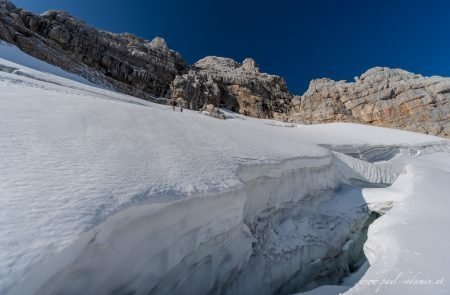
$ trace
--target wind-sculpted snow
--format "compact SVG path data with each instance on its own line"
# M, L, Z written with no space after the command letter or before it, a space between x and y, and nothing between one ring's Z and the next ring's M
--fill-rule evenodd
M258 242L252 233L257 231L256 227L263 225L255 220L262 217L268 208L277 211L280 206L297 203L309 193L335 189L337 185L333 170L319 167L317 173L293 172L290 180L261 176L251 180L247 178L247 184L239 190L198 196L164 205L146 204L128 209L111 218L99 227L84 235L81 240L60 255L64 262L57 258L49 264L36 268L42 279L37 282L32 272L31 281L26 281L23 289L16 290L17 294L30 292L53 293L70 290L74 294L91 293L135 292L139 294L150 291L154 294L205 294L209 291L231 290L229 284L247 265L253 252L252 244ZM254 288L249 280L241 280L238 290L245 291L243 287ZM300 181L309 187L301 186L292 191L293 181ZM321 160L327 168L330 163L330 156ZM261 285L260 290L269 294L268 285ZM269 175L277 171L277 166L270 166ZM314 177L323 179L319 182L311 181ZM306 167L310 167L313 162L306 160ZM298 270L293 265L293 271Z
M337 152L332 152L344 178L349 179L350 182L356 185L367 186L375 185L376 186L387 186L393 183L402 172L407 164L411 162L411 158L441 152L450 153L450 144L445 142L441 143L429 144L418 146L413 146L409 147L387 146L382 149L379 147L358 147L349 152L350 155ZM367 157L368 153L381 160L379 152L375 153L373 151L383 150L382 154L386 156L388 161L381 161L374 164L360 159ZM394 153L389 150L396 151L396 157L389 160L390 156ZM338 150L345 150L349 151L349 147L344 147L340 148L334 148Z
M369 190L365 193L365 199L370 203L380 202L384 198L388 198L395 202L393 207L386 216L375 222L369 230L369 238L365 246L365 252L371 266L359 284L349 291L349 294L365 294L370 290L377 290L382 294L449 294L449 270L450 260L446 252L449 246L449 238L444 234L447 230L450 186L450 157L448 153L437 153L419 158L408 165L406 170L393 185L385 191ZM372 287L367 284L367 280L378 281Z
M449 257L445 254L448 250L449 240L445 233L447 232L450 183L450 153L434 153L410 161L391 187L385 188L377 188L363 189L362 194L364 199L372 210L379 211L385 214L374 222L369 228L368 239L364 246L364 251L370 266L365 274L360 274L358 280L349 284L344 283L340 286L324 286L302 294L313 295L323 295L341 293L350 295L355 294L449 294Z
M340 185L355 179L369 182L385 184L387 179L379 176L380 171L393 179L404 167L404 162L393 163L394 170L386 163L375 165L334 152L326 157L312 158L298 158L277 164L259 165L241 169L239 175L244 184L240 189L226 192L195 196L167 204L151 204L145 202L117 214L99 226L86 233L74 244L52 259L36 268L29 277L13 294L33 293L42 294L107 294L112 293L193 294L221 293L228 294L272 294L276 292L285 294L310 283L317 284L313 278L320 276L322 281L336 283L348 272L349 267L360 263L362 244L361 233L370 217L366 201L358 188ZM370 208L376 209L378 203L385 204L387 200L373 200ZM354 170L352 175L343 166Z
M324 273L330 283L345 275L358 257L362 243L359 239L370 216L358 185L369 183L385 185L396 179L405 163L400 156L389 163L372 164L328 150L317 145L420 145L440 146L448 144L440 138L381 128L351 124L331 124L320 126L273 126L271 121L251 119L238 115L226 114L228 120L216 120L192 111L174 112L169 108L43 73L0 59L0 68L14 69L0 72L0 193L0 294L12 290L17 294L62 292L66 294L128 292L164 294L169 292L198 294L210 292L268 294L274 292L286 293L310 282L316 285L315 278Z
M450 147L448 142L444 141L440 143L432 142L433 143L412 144L390 145L368 145L366 146L362 145L358 146L346 145L341 145L335 146L327 144L320 144L320 146L327 148L327 149L372 163L377 162L387 161L395 158L401 156L417 157L441 151L442 152L450 152Z
M269 294L294 290L303 284L310 282L321 273L327 273L333 283L347 272L349 266L358 261L362 243L357 240L369 217L365 204L356 191L344 189L335 196L334 192L345 179L341 178L331 155L319 158L297 158L283 163L259 166L259 175L255 167L243 168L239 174L246 184L240 189L227 192L197 196L164 205L159 205L144 203L121 212L84 235L76 243L48 262L40 265L14 293L57 294L61 292L73 294L143 293L162 294L204 294L208 293L241 294Z

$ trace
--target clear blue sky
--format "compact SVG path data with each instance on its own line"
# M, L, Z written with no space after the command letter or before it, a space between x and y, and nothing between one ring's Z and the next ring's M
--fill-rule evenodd
M227 56L241 61L246 57L253 57L263 71L278 74L285 78L291 91L300 94L305 91L311 79L323 77L351 80L369 68L377 65L403 68L420 74L450 76L450 0L416 1L397 0L317 1L293 1L197 0L145 0L12 0L16 5L38 13L51 9L65 10L95 27L115 32L129 32L147 39L160 36L166 39L170 47L180 52L190 64L207 55Z

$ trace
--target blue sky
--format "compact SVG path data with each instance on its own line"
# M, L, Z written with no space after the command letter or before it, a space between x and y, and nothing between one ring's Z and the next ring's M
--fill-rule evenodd
M225 1L203 0L192 1L182 0L126 0L12 0L17 6L40 13L49 9L64 9L95 27L115 32L129 32L147 39L160 36L166 39L170 47L180 52L190 64L207 55L227 56L241 61L246 57L253 57L263 71L284 76L292 93L303 94L312 78L328 77L338 80L351 80L369 68L377 65L403 68L420 74L450 76L450 0L416 1L393 0L305 1L261 1L229 0Z

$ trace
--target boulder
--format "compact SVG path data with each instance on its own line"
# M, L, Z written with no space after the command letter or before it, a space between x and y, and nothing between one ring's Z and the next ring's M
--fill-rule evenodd
M201 111L201 113L212 117L220 119L224 119L226 118L224 114L217 107L212 104L207 104Z

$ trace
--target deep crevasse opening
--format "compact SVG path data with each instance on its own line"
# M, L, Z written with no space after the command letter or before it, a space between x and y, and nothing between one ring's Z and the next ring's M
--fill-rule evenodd
M361 264L364 234L372 218L357 185L364 183L375 183L386 185L393 181L402 170L402 159L394 159L389 163L374 165L336 152L324 158L294 159L281 164L242 168L240 174L245 183L239 190L194 197L168 204L141 204L119 213L84 235L70 247L55 257L35 268L24 282L13 290L13 294L35 293L44 294L148 294L283 294L310 289L321 284L335 284Z

